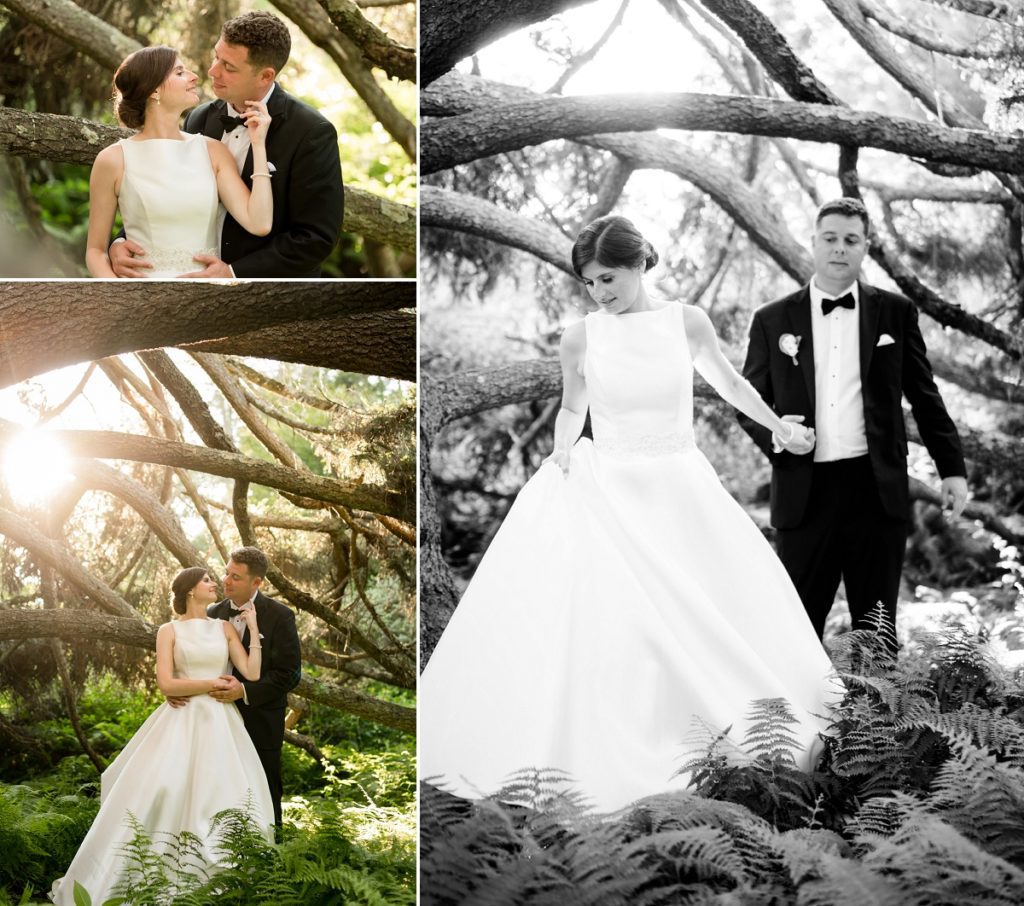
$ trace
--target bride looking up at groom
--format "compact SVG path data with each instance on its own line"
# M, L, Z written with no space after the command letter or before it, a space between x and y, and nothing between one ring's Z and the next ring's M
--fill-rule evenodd
M291 40L286 24L268 12L251 12L224 22L208 72L216 100L195 107L178 130L181 113L199 103L195 75L188 72L169 48L146 48L127 57L114 80L120 118L140 133L101 152L94 166L90 190L90 218L87 263L93 276L227 278L315 278L336 242L343 218L343 192L336 129L319 112L287 93L275 80L291 54ZM119 206L125 232L110 245L114 212Z
M265 141L270 122L265 103L250 100L242 117L249 134L255 166L251 192L243 182L227 147L202 135L182 134L178 125L182 112L198 102L197 75L187 70L174 49L156 45L134 52L122 63L114 77L118 120L139 133L104 149L96 158L90 180L90 214L86 263L93 277L115 277L106 251L116 210L120 210L128 240L146 248L151 277L180 276L195 268L196 256L217 254L218 200L251 234L266 235L272 226L273 207Z

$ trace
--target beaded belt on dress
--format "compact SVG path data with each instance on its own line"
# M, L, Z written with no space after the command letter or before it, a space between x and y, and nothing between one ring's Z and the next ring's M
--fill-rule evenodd
M674 432L665 434L635 434L599 435L595 433L594 442L597 449L602 455L622 459L631 459L663 456L686 452L696 449L695 439L691 433Z
M150 262L153 266L152 270L153 274L182 274L202 270L204 265L194 260L194 255L210 255L217 257L219 253L217 248L189 249L176 248L172 249L163 248L155 250L147 250L147 254L144 260Z

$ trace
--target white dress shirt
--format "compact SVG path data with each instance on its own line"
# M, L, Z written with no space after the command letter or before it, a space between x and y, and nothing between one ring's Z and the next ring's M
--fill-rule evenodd
M812 279L809 287L814 358L815 402L815 429L816 443L813 456L815 462L828 462L861 456L868 452L865 425L860 367L860 344L859 315L857 309L835 308L826 317L822 310L822 300L852 294L859 308L859 287L856 281L849 287L835 296L823 292Z

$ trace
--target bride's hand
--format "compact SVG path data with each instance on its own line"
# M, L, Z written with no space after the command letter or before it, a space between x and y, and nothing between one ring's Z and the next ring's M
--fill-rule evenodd
M242 608L242 616L251 633L257 632L257 619L254 605L249 604Z
M570 458L569 452L564 450L556 450L542 461L542 465L552 462L559 467L562 472L564 477L568 477L569 472Z
M246 110L241 114L246 120L246 127L249 133L251 144L261 143L265 140L271 121L266 105L262 102L246 101Z

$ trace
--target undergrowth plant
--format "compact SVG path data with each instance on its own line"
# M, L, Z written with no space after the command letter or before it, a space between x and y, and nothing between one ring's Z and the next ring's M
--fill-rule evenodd
M812 773L799 770L793 716L785 701L754 701L745 738L738 745L712 728L704 728L701 746L680 769L691 777L689 789L648 797L620 811L602 815L589 810L567 776L556 771L526 769L511 777L507 788L482 801L462 800L431 784L421 783L421 902L426 906L446 904L537 904L541 906L683 904L838 906L961 906L1024 903L1024 676L1000 664L985 634L953 623L919 635L897 658L895 639L879 616L874 629L851 632L835 640L831 653L845 691L832 710L824 751Z

